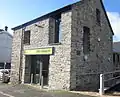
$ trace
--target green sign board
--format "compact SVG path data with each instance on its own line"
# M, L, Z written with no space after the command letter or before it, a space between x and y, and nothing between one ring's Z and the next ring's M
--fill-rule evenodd
M53 54L53 48L52 47L50 48L44 48L34 49L28 50L24 50L24 54L27 55L49 55Z

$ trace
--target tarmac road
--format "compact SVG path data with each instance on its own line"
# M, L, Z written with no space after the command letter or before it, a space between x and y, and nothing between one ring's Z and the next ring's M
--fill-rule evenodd
M16 86L4 84L0 84L0 97L94 97L92 96L87 96L82 94L78 94L62 91L53 91L55 92L51 91L44 91L37 88L34 88L30 86L24 85L14 85Z
M99 95L95 96L97 95L92 96L88 96L88 94L82 93L73 93L65 91L48 91L42 90L38 87L36 88L31 86L25 85L12 85L4 84L0 83L0 97L99 97ZM114 96L112 95L107 96L103 96L101 97L120 97L120 94L115 94ZM120 86L118 84L114 89L115 91L115 89L119 90L118 89L120 90Z

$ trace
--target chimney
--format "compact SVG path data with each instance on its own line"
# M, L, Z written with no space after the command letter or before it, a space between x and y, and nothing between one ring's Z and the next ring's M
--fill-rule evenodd
M6 27L5 25L5 31L9 30L8 29L7 25Z

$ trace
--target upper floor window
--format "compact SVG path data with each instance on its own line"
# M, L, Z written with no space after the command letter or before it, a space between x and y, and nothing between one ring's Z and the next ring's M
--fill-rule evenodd
M84 54L88 54L90 50L90 28L89 28L85 26L83 28L84 33L83 34L83 52Z
M30 44L30 31L25 31L24 34L24 44Z
M49 35L49 43L60 43L61 41L61 14L59 14L52 16L50 19L50 27L49 32L50 30Z
M59 43L61 39L61 15L59 15L55 17L55 32L54 43Z
M99 9L96 9L96 20L99 25L100 25L101 21L101 13Z

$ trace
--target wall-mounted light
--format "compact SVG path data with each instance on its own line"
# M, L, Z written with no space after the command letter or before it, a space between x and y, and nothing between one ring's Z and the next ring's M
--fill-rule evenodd
M84 60L85 62L88 58L88 56L86 55L84 55Z
M37 24L34 25L40 28L44 28L44 27Z
M108 58L108 61L112 60L110 59L112 58Z
M98 42L102 41L100 40L102 39L98 38Z

